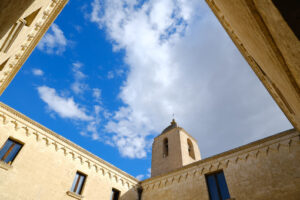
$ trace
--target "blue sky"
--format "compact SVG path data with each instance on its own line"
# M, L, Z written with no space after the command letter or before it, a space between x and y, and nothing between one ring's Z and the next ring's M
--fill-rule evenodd
M2 101L17 110L132 175L141 179L148 178L151 164L151 149L152 141L171 121L173 112L179 125L185 129L198 140L202 157L207 157L276 133L292 127L240 54L217 20L204 2L193 0L171 0L161 1L157 0L139 1L95 0L87 1L73 0L69 2L1 97Z

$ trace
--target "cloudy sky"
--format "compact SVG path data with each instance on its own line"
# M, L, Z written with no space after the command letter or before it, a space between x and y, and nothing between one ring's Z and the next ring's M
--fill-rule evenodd
M204 1L194 0L150 0L146 1L126 0L93 0L89 1L71 0L45 35L23 67L2 96L2 101L93 153L140 179L147 178L151 164L151 147L153 139L169 124L174 113L177 123L198 140L201 153L204 158L279 132L292 127L227 35Z

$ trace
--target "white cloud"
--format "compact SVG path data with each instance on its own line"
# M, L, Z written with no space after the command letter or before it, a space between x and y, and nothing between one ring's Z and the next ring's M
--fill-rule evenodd
M125 73L126 72L122 69L117 69L113 71L108 71L107 76L108 79L112 79L116 77L122 77Z
M83 32L82 31L82 27L79 25L74 25L75 30L79 33Z
M44 72L40 69L35 69L37 68L33 69L32 70L33 75L38 76L43 76L44 74Z
M141 181L142 180L146 178L150 178L151 176L151 168L148 168L147 171L146 175L142 174L136 176L137 179Z
M117 76L121 77L124 73L125 75L125 71L122 69L117 69L115 72Z
M109 71L107 74L107 78L109 79L113 79L114 77L114 72L113 71Z
M106 119L110 119L112 115L112 113L108 112L110 111L104 110L103 113L104 118Z
M148 168L147 171L147 175L146 175L148 178L151 177L151 168Z
M102 93L101 89L97 88L93 88L93 93L92 94L94 98L95 101L101 104L102 103L101 100L101 93Z
M72 70L74 74L75 79L82 79L86 77L86 75L79 70L82 68L83 64L80 62L75 62L71 64L73 65L73 66Z
M89 121L88 123L83 129L80 133L83 136L91 138L93 140L104 142L103 138L100 137L99 128L101 120L100 113L103 109L102 107L98 105L94 105L94 111L92 112L93 114L93 120Z
M88 121L94 119L86 114L84 109L79 107L79 105L74 102L73 98L69 98L63 97L58 95L55 89L45 86L41 86L37 88L40 98L46 103L51 111L53 111L63 118L66 118L78 120Z
M37 46L38 49L45 52L49 54L56 54L60 55L61 54L65 51L67 44L67 40L64 35L63 31L61 30L57 24L53 23L50 28L49 30L44 36Z
M99 23L100 26L101 21L101 17L100 19L99 14L101 12L101 8L100 1L98 0L94 0L92 3L92 8L93 6L92 12L90 16L90 20L93 22Z
M290 128L291 126L238 51L204 1L192 0L167 0L163 1L155 0L146 1L140 5L136 0L126 0L122 1L114 0L104 1L101 6L99 0L92 2L93 10L90 20L106 30L109 38L114 45L114 50L125 49L125 61L129 68L127 78L122 87L119 96L125 105L114 113L114 117L106 126L106 130L113 135L112 141L119 149L121 155L132 158L144 158L151 147L151 142L148 138L159 133L167 126L171 119L172 113L174 113L179 124L183 127L198 140L202 155L206 156L218 153L256 139Z
M87 76L81 70L83 64L79 62L76 62L72 64L73 66L72 70L73 72L73 76L75 81L71 84L71 88L74 93L77 94L81 94L90 87L85 83L84 84L84 80Z
M140 181L144 178L144 175L142 173L141 175L137 175L136 178L137 179Z

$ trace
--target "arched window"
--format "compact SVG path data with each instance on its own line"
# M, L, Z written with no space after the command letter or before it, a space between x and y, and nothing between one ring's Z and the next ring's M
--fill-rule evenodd
M163 157L167 157L168 155L168 150L169 152L168 145L168 138L165 138L163 141Z
M187 139L188 148L189 156L194 159L195 159L195 155L192 141L189 139Z

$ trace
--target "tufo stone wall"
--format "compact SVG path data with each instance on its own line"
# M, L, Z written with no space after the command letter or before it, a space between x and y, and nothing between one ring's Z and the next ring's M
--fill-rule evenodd
M11 138L24 143L23 147L11 165L0 162L0 199L11 200L69 200L74 200L74 198L66 194L70 189L77 171L79 171L87 175L86 183L84 187L82 195L84 200L101 199L110 199L112 188L115 188L121 191L121 200L127 200L136 199L136 187L138 180L96 156L78 146L48 129L29 119L23 115L0 102L0 147L4 144L7 139Z
M223 169L231 198L238 200L280 200L285 199L294 200L298 200L300 196L300 137L299 132L293 129L275 135L243 146L215 156L204 159L169 173L154 177L141 182L143 189L143 200L193 200L195 199L208 200L209 196L205 178L205 174L211 173Z

